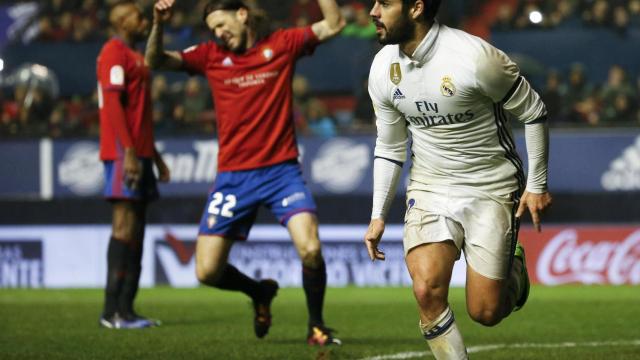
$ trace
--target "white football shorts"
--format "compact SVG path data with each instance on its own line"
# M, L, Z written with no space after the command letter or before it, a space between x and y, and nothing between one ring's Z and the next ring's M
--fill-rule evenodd
M459 250L463 251L468 265L478 273L488 278L496 280L505 279L511 267L518 233L519 222L515 217L519 198L516 193L508 196L497 196L466 187L450 187L430 186L429 191L421 190L408 190L407 195L407 210L405 216L405 221L403 241L405 256L415 247L424 244L452 240Z

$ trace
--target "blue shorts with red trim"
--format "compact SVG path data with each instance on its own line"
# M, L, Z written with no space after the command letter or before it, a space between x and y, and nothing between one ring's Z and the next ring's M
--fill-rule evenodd
M118 200L151 201L158 199L159 195L156 177L153 171L153 163L152 159L146 158L139 158L142 173L140 179L136 185L132 188L128 186L124 174L124 166L123 159L104 161L105 177L104 197L108 200Z
M316 213L316 206L311 194L304 182L300 165L295 160L266 167L250 170L222 172L217 175L214 185L210 193L201 219L199 231L200 235L216 235L236 240L242 240L246 238L255 220L259 208L262 204L269 209L284 227L293 215L303 212Z

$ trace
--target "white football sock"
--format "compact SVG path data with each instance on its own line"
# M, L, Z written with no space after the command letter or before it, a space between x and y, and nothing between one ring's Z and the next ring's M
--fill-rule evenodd
M456 324L452 311L447 307L434 321L428 324L423 324L420 319L419 325L423 335L427 341L430 348L434 356L438 360L453 360L468 359L467 352L460 332Z

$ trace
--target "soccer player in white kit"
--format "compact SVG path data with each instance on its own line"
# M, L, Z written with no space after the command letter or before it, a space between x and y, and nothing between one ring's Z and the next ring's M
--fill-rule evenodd
M513 311L522 307L527 300L529 287L522 246L517 241L519 219L528 208L536 229L540 231L540 213L552 203L547 187L548 135L545 107L539 96L519 73L518 67L501 51L475 36L440 24L434 19L441 0L376 0L370 13L376 25L378 39L384 46L373 60L369 80L369 92L375 108L377 131L374 166L374 190L371 222L364 240L372 260L384 260L384 253L377 248L386 225L384 221L407 155L407 145L411 144L412 161L403 239L407 264L420 314L420 328L436 359L467 359L466 349L448 302L448 290L454 263L463 251L467 264L466 292L467 310L472 319L486 326L496 325ZM528 176L525 178L506 113L524 123L529 165Z

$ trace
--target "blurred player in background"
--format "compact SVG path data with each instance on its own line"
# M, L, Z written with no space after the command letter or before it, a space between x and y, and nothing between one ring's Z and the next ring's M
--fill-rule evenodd
M376 25L379 42L386 45L375 57L370 71L369 92L375 108L378 135L375 148L373 210L365 241L371 259L384 260L384 254L377 248L385 227L384 219L393 198L411 134L412 161L403 239L407 263L420 313L420 328L436 359L466 359L468 354L448 303L448 291L454 264L463 249L467 265L466 290L467 310L472 319L486 326L496 325L513 311L522 307L527 300L529 287L523 249L517 241L519 218L528 208L536 228L540 229L540 212L550 205L551 197L547 190L548 133L545 107L538 95L520 74L517 66L504 53L478 38L440 24L435 19L440 0L376 0L370 13ZM506 112L524 123L529 163L529 172L526 184L521 161L517 154Z
M309 314L307 341L312 345L340 344L330 329L325 326L322 313L326 282L326 267L321 253L315 203L302 178L292 115L292 79L296 61L302 56L311 54L318 44L338 34L345 25L335 0L318 0L324 19L308 27L271 31L266 17L256 9L251 9L240 0L211 1L205 8L204 21L215 36L215 40L192 47L181 52L163 51L163 23L168 20L174 0L161 0L154 5L154 22L147 46L146 58L153 68L185 71L206 76L211 87L216 111L219 146L218 173L201 220L196 251L197 277L201 283L221 289L245 292L252 300L255 309L254 330L258 338L265 337L271 324L270 306L279 286L274 280L254 281L227 262L234 241L246 239L259 207L265 205L288 230L302 261L302 278Z
M133 304L138 288L141 269L146 210L148 203L159 197L153 168L154 162L158 169L159 180L165 182L169 180L169 170L154 146L150 85L150 72L142 54L134 50L134 44L146 37L149 24L133 1L120 1L111 8L109 17L115 36L105 43L97 59L97 72L100 115L100 158L104 162L106 179L105 196L113 205L112 234L108 249L108 272L104 308L100 321L101 326L109 328L141 328L157 325L157 321L147 319L135 313Z

